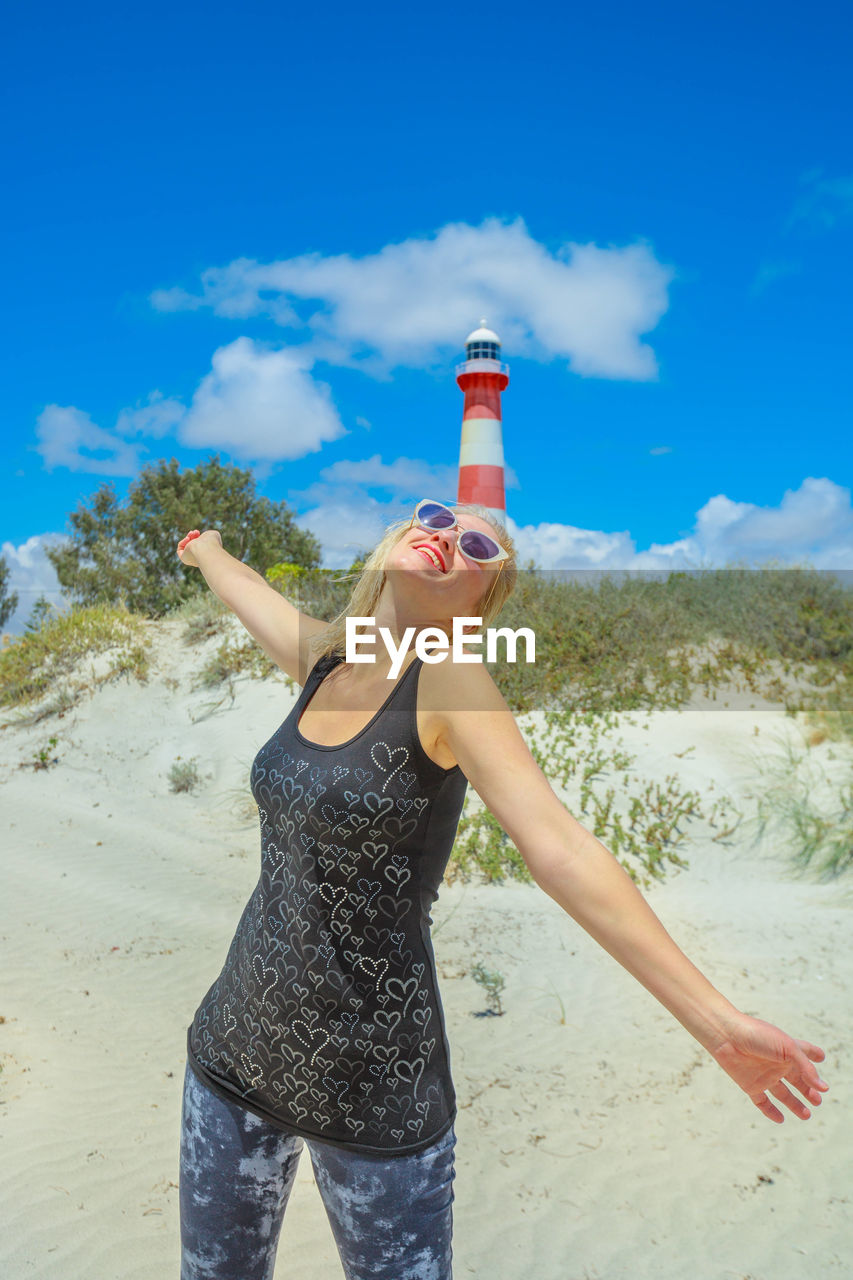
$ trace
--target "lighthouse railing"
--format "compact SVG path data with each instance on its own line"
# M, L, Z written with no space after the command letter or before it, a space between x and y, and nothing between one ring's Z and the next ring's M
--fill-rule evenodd
M486 358L466 360L456 366L456 373L457 377L461 374L482 372L503 374L509 377L509 365L500 361Z

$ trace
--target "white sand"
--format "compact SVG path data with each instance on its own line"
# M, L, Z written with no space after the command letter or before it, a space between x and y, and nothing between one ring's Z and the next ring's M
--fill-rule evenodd
M458 1100L453 1267L457 1280L685 1280L784 1280L853 1274L853 1227L846 1057L853 981L851 876L829 884L792 874L790 860L767 841L756 847L744 830L722 845L697 827L685 851L691 866L646 893L676 942L734 1004L826 1049L822 1072L833 1088L809 1120L767 1121L671 1016L536 886L445 885L434 910L436 951ZM125 680L106 685L69 712L26 728L0 712L0 798L3 804L3 987L0 999L1 1273L6 1280L172 1280L179 1275L178 1144L186 1027L220 966L258 872L259 834L248 786L250 760L296 700L284 680L236 680L234 701L192 721L222 694L190 689L190 678L219 641L188 650L179 645L180 623L151 624L156 668L147 687ZM677 772L687 785L729 793L748 810L747 752L772 752L775 735L800 740L797 725L776 709L724 709L717 706L631 717L620 731L647 778ZM332 1280L343 1275L306 1148L285 1220L275 1280ZM487 999L468 971L479 960L504 974L503 1017L473 1017ZM195 795L170 793L166 774L178 755L198 758L206 782ZM18 767L56 734L59 763L45 771ZM813 749L830 763L832 747Z

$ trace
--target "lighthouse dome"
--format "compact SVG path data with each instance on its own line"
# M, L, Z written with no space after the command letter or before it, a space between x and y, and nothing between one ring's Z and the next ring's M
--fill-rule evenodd
M500 346L500 340L497 334L486 326L486 322L483 318L480 323L480 327L477 328L469 334L465 341L466 347L472 343L479 344L486 343Z

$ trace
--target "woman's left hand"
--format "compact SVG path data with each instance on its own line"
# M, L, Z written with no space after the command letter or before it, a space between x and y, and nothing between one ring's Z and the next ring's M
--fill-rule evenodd
M776 1026L739 1012L725 1028L718 1043L708 1049L714 1059L750 1098L763 1114L776 1123L782 1123L785 1117L767 1096L768 1092L801 1119L808 1119L812 1113L788 1087L796 1088L813 1106L821 1103L823 1094L829 1087L821 1078L813 1063L823 1061L826 1055L821 1048L803 1040L794 1039Z

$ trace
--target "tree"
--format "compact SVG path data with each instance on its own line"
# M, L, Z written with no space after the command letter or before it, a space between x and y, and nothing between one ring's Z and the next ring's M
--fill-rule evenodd
M286 504L258 496L252 472L220 463L218 455L182 473L176 458L147 466L131 485L124 506L120 503L110 482L103 485L68 517L72 531L69 542L45 550L63 589L77 604L125 602L128 608L155 618L206 588L200 574L182 564L176 552L177 542L191 529L218 528L227 551L263 574L267 566L284 560L312 569L319 564L322 548L314 536L294 525L294 513Z
M44 623L55 615L55 607L42 592L37 599L34 604L29 618L25 624L24 629L25 633L31 634L40 630Z
M17 591L7 595L9 577L11 572L5 556L0 555L0 628L2 628L18 608L19 598Z

